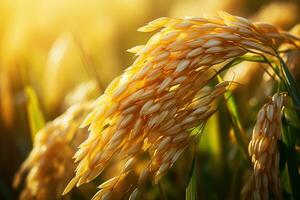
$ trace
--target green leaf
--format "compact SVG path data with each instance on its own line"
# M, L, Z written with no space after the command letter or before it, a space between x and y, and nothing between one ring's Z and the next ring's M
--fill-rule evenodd
M265 63L269 62L273 63L275 61L267 60L263 56L259 55L249 54L244 54L246 55L239 57L245 61L256 62Z
M282 127L283 131L282 136L282 142L280 154L280 157L286 161L282 174L283 186L286 192L285 194L293 197L290 199L300 199L300 193L299 189L300 181L300 175L298 169L299 163L297 159L297 155L295 145L297 138L299 130L300 123L299 122L300 113L295 110L294 107L299 107L300 103L300 95L295 81L289 71L288 67L279 55L278 56L283 72L285 85L285 88L291 97L295 106L291 106L291 102L284 108L284 112L282 120ZM281 84L280 82L278 90L282 90Z
M197 200L197 185L196 168L196 157L195 155L192 163L192 166L190 172L188 184L186 190L186 200Z
M218 113L216 113L210 117L207 121L201 138L201 142L199 142L199 148L200 152L204 152L207 154L211 155L212 159L215 163L217 166L215 167L221 167L224 162L223 149L222 150L223 143L221 142L224 142L221 137L221 134L219 128L219 124Z
M193 128L188 129L187 131L191 133L189 134L194 137L196 137L201 136L201 135L203 132L206 125L206 123L201 123L200 125Z
M237 107L235 101L235 100L231 92L226 92L224 95L227 100L226 106L229 116L229 118L231 122L235 137L239 146L243 152L245 157L247 158L249 157L248 154L247 142L247 138L241 124L239 116L237 111Z
M228 63L223 67L222 68L219 73L220 73L238 64L244 61L241 57L238 57L234 59Z
M239 145L239 146L244 154L244 155L247 159L248 157L247 138L243 129L237 107L235 100L233 96L232 92L228 91L224 93L224 96L226 100L226 107L229 117L234 133L236 139ZM219 75L218 80L219 78L219 82L221 82L223 81L221 77Z
M229 62L223 67L222 68L220 72L222 72L240 63L244 61L254 62L265 63L267 62L263 57L256 55L251 54L248 54L235 58ZM271 60L270 62L272 62Z
M45 125L45 121L39 104L37 96L35 92L31 86L27 86L26 85L25 92L27 99L27 106L26 104L28 118L29 122L30 130L31 132L32 142L34 142L34 139L37 132Z
M283 60L279 55L278 58L280 62L282 68L283 68L285 79L286 82L288 87L287 89L289 93L293 99L294 102L297 107L300 107L300 93L296 83L289 70L287 66ZM298 117L300 117L300 113L298 111Z
M298 167L297 156L295 149L295 137L296 131L293 127L288 124L286 119L284 117L282 120L283 130L283 134L282 138L283 144L283 148L284 152L283 153L286 159L287 163L287 167L284 169L288 171L289 181L290 185L286 185L283 187L288 187L288 191L292 191L293 199L300 199L300 193L299 189L300 181L300 176L298 171Z
M300 129L300 122L298 118L297 113L294 109L288 108L286 108L284 112L284 116L288 123L298 129Z

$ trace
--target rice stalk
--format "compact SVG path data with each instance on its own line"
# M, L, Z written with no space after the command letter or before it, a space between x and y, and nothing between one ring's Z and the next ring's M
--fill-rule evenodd
M248 141L247 142L247 137L243 128L241 122L237 106L236 102L232 93L233 92L228 91L226 93L225 91L224 97L226 100L226 109L228 113L229 118L232 125L233 132L235 137L235 139L239 145L245 156L247 156L247 148L246 144ZM223 79L219 76L218 75L218 80L221 81L223 81Z
M292 2L287 3L277 2L273 2L261 8L254 16L250 17L256 21L262 21L270 23L275 25L281 28L287 28L296 23L298 19L297 18L298 7ZM253 83L253 76L260 77L264 72L260 69L262 69L261 63L251 62L243 62L238 65L231 68L224 76L224 80L233 80L241 84L246 85ZM270 85L270 83L266 83L265 78L263 85L268 84ZM285 14L282 16L282 10L285 10ZM292 32L295 35L299 37L296 33ZM269 75L266 79L270 80ZM272 13L272 15L269 14Z
M181 18L158 18L138 30L144 32L149 32L161 29L145 45L134 47L128 51L136 53L137 57L133 64L119 77L113 80L104 93L95 103L95 108L85 120L82 126L89 126L90 133L88 139L81 145L75 156L77 162L76 175L65 189L64 194L68 192L75 186L79 186L96 178L108 165L112 159L117 157L126 162L120 174L114 177L97 192L93 199L110 199L120 180L124 181L142 152L148 153L150 157L146 171L153 178L153 182L157 183L179 157L182 152L190 143L194 136L189 133L192 128L205 123L206 121L215 111L212 107L212 102L228 90L230 82L222 82L209 91L205 88L224 66L233 59L249 52L261 55L277 56L277 49L279 45L285 42L293 44L298 38L271 25L260 23L253 23L243 18L230 15L224 12L219 12L218 16L212 16ZM140 185L138 180L136 187L132 186L129 192L137 193L135 188Z
M281 140L282 132L281 123L282 109L286 101L287 97L287 93L276 93L269 102L264 105L258 113L256 123L252 134L252 138L249 144L248 149L253 165L253 172L250 178L245 185L242 191L242 199L252 199L259 200L257 199L268 200L269 198L274 199L282 199L282 187L280 178L279 173L279 168L280 156L278 146L277 144L278 140Z

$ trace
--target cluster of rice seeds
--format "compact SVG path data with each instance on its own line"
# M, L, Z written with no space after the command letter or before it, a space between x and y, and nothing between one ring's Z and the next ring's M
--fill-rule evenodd
M140 155L133 156L127 156L124 158L121 156L115 159L114 165L122 166L121 169L114 173L116 175L110 178L97 187L100 190L93 196L92 200L105 199L122 199L125 197L129 197L130 200L136 199L138 192L140 188L151 174L148 167L147 163L140 162L140 160L144 156Z
M277 142L281 137L281 116L282 108L284 104L286 97L285 92L280 94L276 94L273 96L271 101L264 105L262 109L259 111L256 124L253 130L252 138L249 144L249 154L251 157L254 171L253 172L254 183L253 185L253 195L255 200L262 199L268 200L270 193L274 194L274 198L281 199L281 190L282 192L281 184L279 176L279 152Z
M95 103L96 108L87 117L82 126L89 126L90 133L88 138L81 146L75 156L76 160L79 164L76 170L76 175L69 184L64 193L66 193L76 185L77 187L84 183L88 182L98 176L116 154L133 155L142 149L150 149L155 144L161 144L157 146L165 150L164 143L169 145L173 140L175 136L166 136L181 134L178 138L184 137L185 132L179 127L192 125L198 120L205 119L210 115L207 111L195 116L189 116L188 110L198 92L219 72L211 66L220 65L233 58L242 55L253 49L262 53L275 54L274 49L282 42L291 42L298 39L278 30L273 26L265 24L254 24L243 18L232 16L221 11L219 16L206 16L202 18L188 18L182 19L160 18L139 29L141 31L148 32L163 28L160 32L154 35L145 46L135 47L129 51L136 53L137 57L134 63L119 77L113 80L104 93ZM160 170L156 160L161 160L161 156L153 150L153 157L157 158L149 165L156 171L158 167L156 177L160 177L170 167L171 163L165 165ZM211 97L216 98L221 92L219 88ZM210 100L204 98L202 105L207 105Z
M181 96L172 95L168 98L150 99L142 105L136 104L130 106L137 106L137 109L131 109L128 113L128 107L125 111L119 110L114 117L116 120L109 119L110 123L97 137L91 136L81 145L79 150L75 156L77 161L82 160L79 164L76 170L76 176L70 183L65 192L71 189L75 184L79 185L88 182L98 176L107 165L112 158L118 156L126 160L124 167L120 174L114 177L113 180L117 180L125 178L138 158L137 157L144 151L150 152L150 159L146 168L140 172L140 177L136 185L139 186L145 178L145 173L150 174L154 174L154 183L157 183L161 177L165 174L178 158L193 137L189 133L189 129L193 128L205 122L215 111L212 105L215 99L223 95L230 85L230 82L224 82L219 84L212 90L204 86L200 91L195 91L192 86L186 89L185 93L180 93ZM117 187L116 183L101 189L93 198L100 199L107 193L109 193ZM193 98L183 105L177 98ZM132 192L137 194L137 189ZM154 108L158 105L160 105L158 109ZM122 123L126 123L123 127Z
M159 51L163 50L167 50L169 54L178 54L182 57L191 58L201 56L206 56L210 54L221 53L223 52L223 58L233 57L240 54L239 51L241 47L243 50L252 49L274 55L274 51L282 42L286 42L294 44L294 41L299 41L299 38L288 33L279 30L275 27L269 24L261 23L252 23L246 19L223 12L219 12L219 16L210 16L206 15L203 17L189 17L182 19L164 18L166 17L160 18L151 22L147 25L139 29L139 31L146 32L150 32L158 29L163 28L159 33L155 34L145 47L139 46L131 50L139 55L148 57L158 52L156 47L160 47ZM225 48L229 46L229 50ZM152 51L154 47L156 51Z
M24 162L15 177L14 186L17 187L20 183L24 174L28 172L26 179L26 187L21 191L20 199L28 200L29 199L61 199L61 194L68 182L74 175L74 171L76 166L72 158L76 151L78 146L87 138L88 133L87 129L78 129L84 117L92 110L91 102L87 102L85 103L79 103L71 107L62 115L53 121L48 123L45 127L38 132L35 138L33 149L28 157Z

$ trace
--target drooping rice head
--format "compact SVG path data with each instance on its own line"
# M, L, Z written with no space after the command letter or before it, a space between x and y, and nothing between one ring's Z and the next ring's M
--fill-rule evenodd
M84 117L92 110L91 102L87 102L85 103L79 103L74 105L58 118L51 122L47 123L47 125L38 132L35 138L33 149L28 157L21 166L20 170L17 173L14 180L14 186L17 187L20 183L23 176L27 173L25 181L25 186L21 193L19 198L22 200L35 199L45 200L46 199L60 199L62 191L67 184L74 175L74 171L76 166L72 157L73 157L80 143L81 143L87 138L88 132L86 128L82 129L78 129Z
M229 83L225 82L207 93L204 89L228 61L247 52L260 53L276 56L276 49L283 42L293 43L299 39L268 24L254 24L243 18L230 15L221 11L218 16L206 16L198 18L193 17L180 19L160 18L139 29L139 31L148 32L163 28L151 38L146 45L133 48L129 51L136 53L137 59L122 75L114 80L95 103L95 108L84 121L83 126L89 126L90 135L86 141L82 144L75 156L79 164L76 170L76 175L69 184L64 193L68 192L74 187L90 181L97 177L114 157L118 156L130 163L136 161L141 152L148 152L150 156L149 165L145 170L151 173L156 184L177 159L183 150L190 142L193 137L188 130L205 122L213 112L211 103L228 89ZM96 199L109 198L116 188L116 183L103 188L93 197ZM125 164L123 172L119 174L115 180L125 179L130 169L131 164ZM204 97L196 99L197 93ZM135 190L130 190L135 194Z
M252 138L249 144L249 155L251 158L253 165L253 172L250 179L248 180L243 189L242 194L243 199L253 199L249 196L256 200L260 199L267 200L272 197L272 199L282 199L282 190L281 183L279 175L279 161L280 161L278 148L277 141L281 139L282 131L281 127L281 123L282 107L284 106L287 96L284 92L273 96L271 100L262 107L257 116L257 120L255 126L253 130ZM269 196L270 193L273 196Z

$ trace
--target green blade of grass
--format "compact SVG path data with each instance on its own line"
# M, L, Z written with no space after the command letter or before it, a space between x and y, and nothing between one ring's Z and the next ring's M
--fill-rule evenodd
M244 61L241 57L238 57L232 60L223 67L222 68L219 72L220 73L238 64Z
M229 115L229 118L232 124L232 129L233 127L235 137L240 147L244 153L247 159L248 157L248 152L247 143L247 139L241 124L239 115L237 109L236 103L234 98L231 92L227 91L224 95L227 100L226 105L227 110Z
M293 100L296 106L300 108L300 93L296 83L289 70L287 66L283 60L279 55L278 58L279 60L284 73L284 77L286 81L288 87L287 89ZM298 111L298 117L300 117L300 113Z
M300 182L300 176L298 170L297 154L295 148L296 134L296 130L292 126L288 124L288 120L284 117L283 118L283 134L282 138L283 146L283 155L286 160L287 165L286 168L289 180L290 185L286 186L291 188L287 188L292 191L293 199L300 199L300 192L299 188Z
M219 72L220 73L240 63L246 61L250 62L267 63L267 61L261 56L249 54L248 54L235 58L229 62L223 67L222 68ZM270 62L272 62L271 60Z
M232 94L232 92L228 91L224 93L224 97L226 100L226 107L232 127L233 128L235 137L238 143L241 150L246 158L248 158L247 138L241 124L236 103L234 98ZM259 62L265 63L266 62L261 56L253 55L245 55L234 59L223 67L222 70L223 71L228 69L244 61ZM223 80L219 74L217 77L219 82L222 82Z
M206 125L206 123L204 124L202 124L195 128L190 130L190 134L196 138L194 139L196 139L192 145L193 159L189 173L187 178L186 195L186 200L196 200L197 198L197 179L196 168L197 162L196 162L198 146L202 137L201 137Z
M27 99L27 106L26 104L28 118L29 122L30 130L31 132L32 142L34 142L34 139L37 132L45 125L45 121L39 104L37 96L35 92L31 86L26 86L25 91L25 92Z
M188 184L186 190L186 200L197 200L197 185L196 168L196 155L194 155L194 156L191 169L190 172Z
M284 112L284 116L288 123L292 126L298 129L299 131L300 129L300 122L297 116L297 112L294 109L286 108Z
M224 93L224 97L226 100L226 107L229 117L229 119L231 123L237 143L238 143L241 150L244 154L248 161L248 157L247 138L243 129L237 107L235 100L232 93L233 92L227 91ZM219 82L221 82L223 81L221 77L219 75L218 78Z
M289 106L284 110L284 114L282 120L283 133L282 134L282 142L283 142L281 155L282 159L286 160L286 166L284 170L285 172L283 175L285 176L284 179L288 180L284 186L287 190L292 192L293 199L300 199L300 193L299 189L300 181L300 177L298 169L297 154L295 148L295 143L299 134L298 135L299 127L299 121L300 115L299 111L295 110ZM294 105L298 108L300 107L300 95L299 90L294 79L291 74L286 64L278 54L277 56L280 62L280 67L281 67L284 80L286 82L285 87L287 91L291 97Z
M244 155L247 161L248 159L248 150L247 146L248 142L245 133L241 124L240 115L239 117L237 106L234 98L232 92L228 91L226 92L225 92L224 96L226 100L226 108L229 116L230 122L231 122L235 137L238 143L240 148ZM222 70L223 71L232 67L244 61L255 62L263 63L272 62L267 60L261 56L257 55L247 54L240 57L234 59L223 67ZM218 74L218 78L219 82L223 81L221 77Z
M212 156L212 159L216 165L216 167L221 167L224 162L224 157L222 153L222 148L224 144L221 142L224 142L221 137L220 135L219 124L218 113L215 113L214 115L210 117L206 123L205 129L203 131L203 135L201 138L201 142L199 142L199 148L200 152L204 152Z

